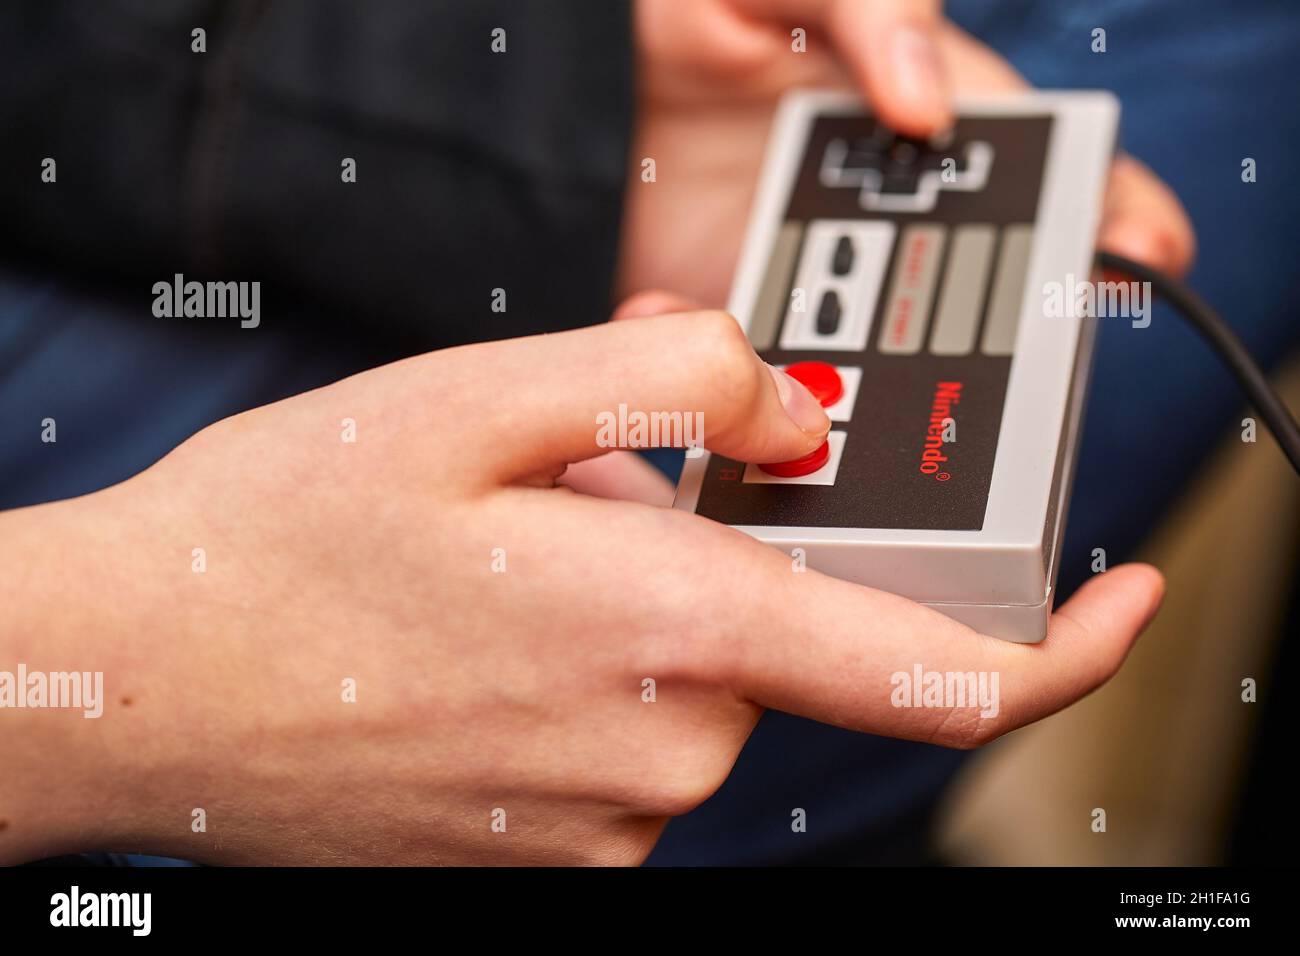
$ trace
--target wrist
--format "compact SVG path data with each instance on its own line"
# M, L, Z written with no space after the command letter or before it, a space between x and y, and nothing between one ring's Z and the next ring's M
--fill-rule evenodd
M140 562L151 550L140 545L141 529L128 521L131 489L126 484L94 495L0 514L0 673L0 765L6 769L0 780L0 862L11 863L86 850L128 850L153 840L145 827L148 782L167 765L167 730L137 698L152 666L151 635L158 622L155 601L148 596L155 579Z

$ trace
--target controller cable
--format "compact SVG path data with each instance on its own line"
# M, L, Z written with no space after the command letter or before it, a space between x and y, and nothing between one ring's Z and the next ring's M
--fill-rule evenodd
M1157 294L1165 299L1197 330L1229 368L1242 390L1264 420L1294 468L1300 474L1300 427L1235 332L1213 308L1183 283L1143 264L1112 253L1098 252L1095 262L1104 270L1117 272L1150 284Z

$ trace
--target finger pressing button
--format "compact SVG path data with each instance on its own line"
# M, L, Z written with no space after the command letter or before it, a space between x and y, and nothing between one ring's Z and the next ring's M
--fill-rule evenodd
M837 368L829 363L818 361L801 361L785 367L785 372L804 385L825 408L835 404L844 395L844 384Z
M825 466L830 456L830 447L828 442L823 442L821 446L806 456L788 462L760 464L759 468L766 473L776 477L791 478L809 475Z

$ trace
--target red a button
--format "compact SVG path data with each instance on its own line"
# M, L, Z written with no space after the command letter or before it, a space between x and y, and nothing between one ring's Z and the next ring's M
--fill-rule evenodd
M786 373L803 384L824 407L831 407L844 395L843 383L836 367L828 363L819 361L802 361L790 365L785 368Z

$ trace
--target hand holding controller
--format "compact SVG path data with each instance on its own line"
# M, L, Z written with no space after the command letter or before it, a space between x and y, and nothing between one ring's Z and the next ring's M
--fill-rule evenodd
M930 140L898 136L866 113L855 98L836 94L791 94L779 113L730 305L757 351L817 393L835 425L823 446L794 461L747 464L715 458L687 462L676 506L728 523L785 550L802 549L811 568L918 600L987 633L1017 641L1039 641L1046 632L1089 367L1094 324L1077 316L1045 314L1044 289L1089 275L1118 117L1118 105L1107 93L1030 93L963 102L954 128Z

